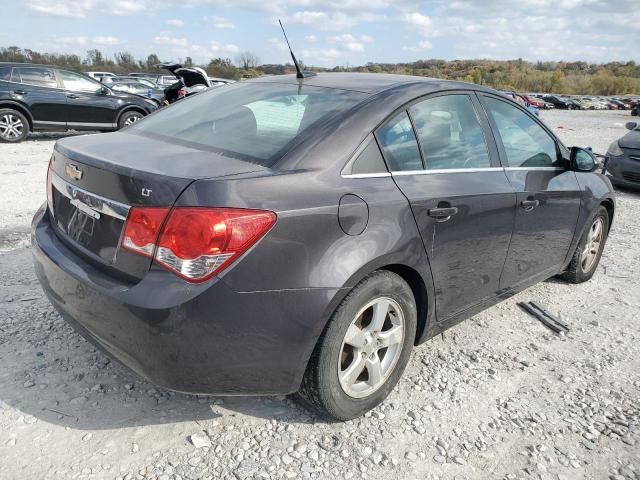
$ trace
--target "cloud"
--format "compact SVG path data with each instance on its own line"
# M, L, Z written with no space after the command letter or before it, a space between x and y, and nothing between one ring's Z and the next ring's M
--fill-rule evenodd
M421 41L415 46L404 46L402 47L402 51L411 52L419 52L432 49L433 46L431 42L427 40L423 40L425 41Z
M99 36L95 37L92 37L91 41L97 45L109 46L110 45L117 45L121 43L122 43L121 40L116 37L110 36Z
M329 48L327 49L305 49L301 50L301 58L306 65L315 65L319 63L331 63L336 64L340 58L343 54L340 50L333 48Z
M269 41L269 45L273 48L277 49L281 51L288 51L288 47L286 43L278 38L276 37L272 37Z
M205 21L212 23L215 28L226 29L234 29L235 25L230 21L223 17L218 16L204 17Z
M183 37L159 36L157 36L152 39L153 43L157 45L176 47L187 47L188 43L187 39Z
M165 24L172 27L182 27L185 25L184 21L183 21L179 19L170 19L166 21Z
M303 11L297 11L290 15L284 17L283 21L285 25L294 24L312 26L324 31L336 31L349 29L361 24L384 20L385 16L368 12L348 12L338 11L306 10ZM274 18L274 24L277 24L277 19Z
M329 41L333 43L338 43L342 45L345 49L351 52L357 53L361 53L365 52L365 44L373 42L373 37L366 35L362 35L358 37L355 37L351 34L336 35L338 36L329 37Z
M432 21L430 17L422 14L418 12L412 12L410 13L406 13L400 16L400 20L405 23L421 27L426 27L431 25Z

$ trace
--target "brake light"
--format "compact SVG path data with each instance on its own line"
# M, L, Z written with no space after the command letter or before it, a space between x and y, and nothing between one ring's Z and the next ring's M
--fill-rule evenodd
M132 208L128 217L122 242L124 248L142 255L153 257L157 263L190 282L202 282L221 272L266 234L276 221L276 214L268 211L243 209L188 207L177 207L170 211L164 225L162 224L168 212L168 208Z
M127 249L147 257L152 257L162 224L169 210L168 207L132 208L129 213L125 226L125 230L122 239L122 246Z

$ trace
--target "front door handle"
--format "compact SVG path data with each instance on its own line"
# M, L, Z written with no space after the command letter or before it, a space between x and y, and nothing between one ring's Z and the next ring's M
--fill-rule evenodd
M67 94L67 98L72 99L78 99L79 97L77 95L73 94Z
M530 211L539 206L540 203L539 200L523 200L520 205L521 207L525 209L525 211Z
M444 221L448 220L451 216L455 215L459 212L457 207L437 207L439 208L428 209L428 215L435 218L439 221Z
M13 93L19 95L26 95L28 92L24 90L14 90Z

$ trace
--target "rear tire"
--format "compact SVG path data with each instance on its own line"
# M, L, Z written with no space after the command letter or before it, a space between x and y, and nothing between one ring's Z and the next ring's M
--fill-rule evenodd
M610 221L608 211L604 206L600 206L588 229L584 233L577 246L570 263L566 271L560 277L567 281L576 284L585 282L591 279L595 272L599 263L608 235Z
M3 109L0 109L0 142L17 143L22 141L27 138L30 130L29 122L25 115L18 111L10 108Z
M336 310L320 338L311 357L297 398L307 407L324 416L339 420L348 420L358 417L379 404L387 397L399 380L410 357L416 333L417 315L415 300L410 286L398 275L388 271L377 271L365 278L349 293Z
M142 119L145 116L140 111L130 110L123 113L120 117L118 121L118 129L122 129L131 125Z

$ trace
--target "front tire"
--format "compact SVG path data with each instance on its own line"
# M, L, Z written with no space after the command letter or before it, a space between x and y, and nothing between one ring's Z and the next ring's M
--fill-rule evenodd
M584 233L577 246L571 261L566 271L562 274L562 278L572 283L576 284L585 282L591 279L595 272L601 258L608 235L610 221L608 211L604 206L600 206L588 229Z
M118 123L118 129L122 129L131 125L142 119L145 115L138 111L129 110L123 113L120 117Z
M0 141L11 143L17 143L22 141L27 138L30 129L28 119L20 112L16 110L7 108L8 109L0 109Z
M377 271L365 278L349 293L336 310L319 340L309 362L298 397L308 407L324 416L339 420L349 420L357 417L381 403L389 394L399 380L410 357L416 333L417 315L415 300L410 286L398 275L388 271Z

